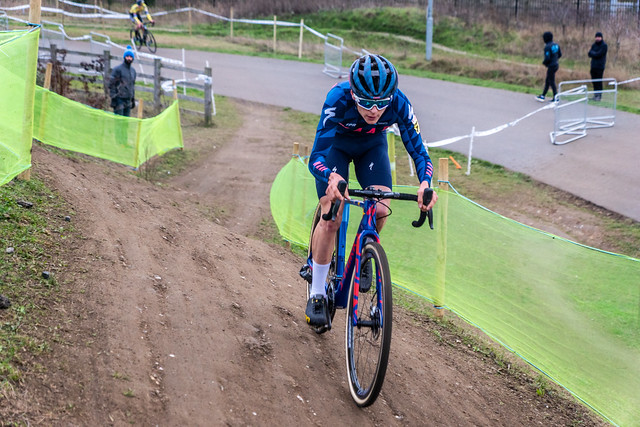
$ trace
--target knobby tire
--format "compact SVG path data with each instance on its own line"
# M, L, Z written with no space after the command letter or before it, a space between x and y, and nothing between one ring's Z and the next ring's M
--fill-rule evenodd
M353 399L358 406L365 407L375 402L383 385L390 350L392 329L392 288L388 262L384 250L378 242L370 242L365 244L362 252L361 263L369 257L372 264L372 285L368 292L360 292L356 300L355 295L355 272L351 282L350 291L347 309L346 332L346 364L350 390ZM354 305L357 305L357 320L358 324L354 324Z
M146 37L145 42L147 47L151 53L155 53L157 49L156 41L155 38L151 32L152 31L146 30Z

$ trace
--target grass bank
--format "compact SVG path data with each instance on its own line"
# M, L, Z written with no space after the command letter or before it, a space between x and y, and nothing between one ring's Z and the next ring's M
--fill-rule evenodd
M28 374L41 369L36 357L48 351L52 340L57 340L59 325L42 319L52 320L51 312L63 296L63 291L57 279L57 272L65 267L65 240L73 232L73 212L60 196L51 191L43 181L34 178L28 181L15 180L0 188L0 293L10 301L10 307L0 311L0 394L8 392Z

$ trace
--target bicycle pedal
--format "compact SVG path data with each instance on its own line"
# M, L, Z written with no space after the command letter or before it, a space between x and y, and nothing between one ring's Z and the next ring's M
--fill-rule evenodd
M301 268L299 272L299 275L310 284L312 281L312 270L310 265L306 264L301 267Z

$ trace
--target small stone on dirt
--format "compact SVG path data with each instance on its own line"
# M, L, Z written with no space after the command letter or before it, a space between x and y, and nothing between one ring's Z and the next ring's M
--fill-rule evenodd
M51 275L51 273L47 271L43 271L42 273L42 277L45 279L49 279Z
M14 252L16 250L12 247L7 247L5 251L8 254L10 254Z
M9 299L3 295L0 295L0 309L6 309L10 307L11 305L11 303Z
M28 209L32 207L33 205L33 203L28 201L20 200L19 201L18 199L17 204L23 207Z

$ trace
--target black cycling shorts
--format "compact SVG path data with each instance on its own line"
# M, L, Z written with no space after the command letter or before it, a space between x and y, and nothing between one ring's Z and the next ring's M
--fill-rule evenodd
M392 177L388 153L386 133L377 133L372 135L353 136L336 134L334 142L327 155L325 164L330 169L340 175L348 181L349 177L349 164L353 160L356 177L362 189L375 184L392 188ZM316 180L316 187L319 199L326 194L327 183Z

